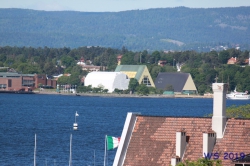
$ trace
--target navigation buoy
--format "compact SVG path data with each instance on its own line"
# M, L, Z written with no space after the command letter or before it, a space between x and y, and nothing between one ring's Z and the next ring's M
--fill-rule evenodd
M75 117L75 122L73 124L73 129L76 130L78 129L78 125L76 119L77 115L78 117L79 115L76 110Z
M76 123L73 124L73 129L76 130L78 129L78 124Z

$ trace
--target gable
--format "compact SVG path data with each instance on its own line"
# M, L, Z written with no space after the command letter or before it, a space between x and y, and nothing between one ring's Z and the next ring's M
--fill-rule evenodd
M188 78L183 88L183 90L193 90L197 91L197 90L194 83L192 78L190 74L189 74Z
M139 84L143 84L142 83L148 86L155 87L155 85L147 68L148 67L145 67L142 73L140 74L142 75L138 75L139 80L138 78L138 80Z

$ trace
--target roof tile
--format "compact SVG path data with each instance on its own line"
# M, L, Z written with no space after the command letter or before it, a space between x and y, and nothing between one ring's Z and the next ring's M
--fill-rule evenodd
M135 166L140 165L150 165L154 166L161 165L170 165L172 159L176 152L176 131L185 131L187 138L187 143L186 150L184 155L183 160L196 160L203 157L203 133L206 132L210 133L215 131L211 130L212 122L211 118L200 118L172 117L160 117L144 116L138 115L134 130L133 130L129 146L127 150L126 158L123 164L127 166L131 165ZM250 119L228 119L226 128L223 139L217 139L214 147L213 152L214 153L218 152L220 155L219 159L221 159L224 165L232 165L231 159L224 159L224 155L227 153L234 153L234 155L242 153L242 152L246 154L250 153Z

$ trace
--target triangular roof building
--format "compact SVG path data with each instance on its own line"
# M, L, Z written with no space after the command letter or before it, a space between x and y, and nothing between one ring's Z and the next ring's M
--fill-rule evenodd
M184 73L174 72L176 73L168 72L160 72L155 80L155 85L157 89L160 89L165 90L166 87L170 85L174 88L174 92L176 93L193 94L197 94L197 90L193 80L190 74L188 73Z
M150 87L155 87L155 85L153 81L146 65L118 65L115 70L115 72L120 72L124 73L130 78L136 78L139 83L140 84L144 84Z

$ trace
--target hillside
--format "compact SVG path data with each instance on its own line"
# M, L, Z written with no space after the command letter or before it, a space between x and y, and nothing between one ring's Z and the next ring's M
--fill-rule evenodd
M116 48L121 49L123 45L130 50L184 50L191 49L203 51L207 51L221 45L229 47L229 48L239 46L243 49L250 49L250 7L222 8L212 8L208 9L198 8L197 9L181 7L176 8L169 8L142 10L136 10L120 12L85 12L63 11L52 12L20 9L0 9L0 46L23 46L42 47L46 46L51 47L67 47L76 48L82 46L98 46Z

